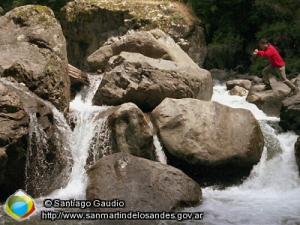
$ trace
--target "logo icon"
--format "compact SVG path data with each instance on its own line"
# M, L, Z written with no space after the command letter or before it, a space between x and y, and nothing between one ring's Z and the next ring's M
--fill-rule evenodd
M21 221L30 217L35 211L36 210L35 203L32 197L27 194L22 190L18 190L18 191L9 197L8 198L5 203L4 208L5 212L11 217L16 220Z

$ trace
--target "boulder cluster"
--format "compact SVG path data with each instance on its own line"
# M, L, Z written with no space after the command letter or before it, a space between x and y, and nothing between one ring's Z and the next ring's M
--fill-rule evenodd
M72 163L64 145L65 133L72 132L70 127L65 128L57 127L57 117L69 114L70 91L80 92L68 76L68 62L88 73L100 74L104 77L93 98L93 104L111 106L105 115L110 133L110 151L108 155L99 157L96 163L90 163L87 172L89 180L86 192L88 199L121 199L126 201L126 210L169 211L188 206L201 204L201 186L209 184L225 184L240 181L249 174L253 166L260 161L264 145L264 138L259 124L249 110L235 109L210 101L213 93L213 80L210 72L200 67L205 57L205 43L202 37L202 28L185 5L173 1L163 1L139 3L135 1L126 1L125 8L112 8L113 4L106 5L104 0L73 0L64 7L58 21L49 7L29 5L13 9L0 18L0 192L3 198L20 188L24 188L35 197L44 196L65 185ZM239 80L226 84L233 92L244 96L253 86L251 81ZM154 140L156 134L168 159L168 166L157 161ZM142 7L150 9L147 15L141 15L136 11ZM295 107L287 101L285 110L293 111ZM161 13L166 11L178 17L166 17Z

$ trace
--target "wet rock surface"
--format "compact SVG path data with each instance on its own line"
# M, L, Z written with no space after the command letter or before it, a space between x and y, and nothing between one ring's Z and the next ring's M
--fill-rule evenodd
M1 120L1 153L0 160L2 168L0 178L3 178L1 185L1 197L6 197L21 188L28 191L32 196L37 197L47 194L54 190L63 186L65 178L68 162L66 154L63 150L61 139L57 137L58 131L54 121L54 117L50 107L30 94L28 95L24 92L31 93L27 88L19 86L19 89L15 89L13 86L0 82Z

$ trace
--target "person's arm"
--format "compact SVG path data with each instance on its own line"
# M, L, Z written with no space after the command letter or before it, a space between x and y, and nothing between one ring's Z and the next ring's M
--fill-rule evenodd
M268 57L272 56L274 52L273 51L271 48L268 48L268 49L260 51L261 50L257 50L256 55L260 57Z
M258 50L256 54L258 56L263 57L267 57L268 55L268 51L260 51Z

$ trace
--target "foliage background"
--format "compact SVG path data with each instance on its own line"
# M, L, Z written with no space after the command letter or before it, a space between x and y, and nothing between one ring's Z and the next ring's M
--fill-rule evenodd
M287 63L287 72L292 76L300 72L300 0L180 0L191 5L197 15L201 20L205 28L208 47L208 56L204 66L207 68L233 69L237 68L254 73L260 73L261 69L267 64L266 60L251 60L251 55L252 51L256 46L257 40L264 37L270 40L280 51ZM15 7L26 4L40 4L50 6L57 14L62 6L66 4L69 0L1 0L0 4L6 11Z
M257 40L264 37L273 43L280 51L287 63L287 70L290 75L300 73L300 0L203 0L188 0L187 2L192 5L196 13L202 21L206 29L206 34L208 45L208 57L205 64L206 68L221 68L232 69L238 66L242 66L245 70L249 70L253 73L259 73L263 66L267 63L266 60L256 60L251 63L251 52L256 46Z

